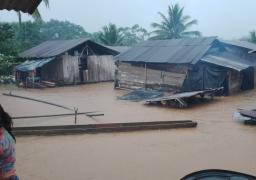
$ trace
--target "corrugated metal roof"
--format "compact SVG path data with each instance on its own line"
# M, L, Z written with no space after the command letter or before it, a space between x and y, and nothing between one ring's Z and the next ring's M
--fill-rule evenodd
M24 58L43 58L54 57L62 54L88 41L88 39L75 39L71 40L63 40L47 41L42 43L37 46L23 52L19 54L19 57Z
M41 2L43 0L1 0L0 5L0 10L7 9L5 10L9 10L22 11L23 12L32 14Z
M23 63L15 67L16 70L26 72L32 71L36 69L37 68L41 67L50 62L55 59L53 58L48 58L46 59L34 60L26 61Z
M110 49L112 49L120 53L122 53L130 49L132 47L126 46L104 46Z
M224 67L225 67L239 71L241 71L250 67L250 64L245 62L242 62L235 58L229 58L223 57L212 55L208 55L204 56L201 60L201 61L217 65Z
M143 42L123 53L115 57L116 60L128 62L138 62L161 63L190 63L194 64L205 54L216 40L216 37L207 37L203 38L186 38L182 39L160 40L151 40Z
M118 52L112 49L106 47L102 45L96 43L88 39L84 38L82 39L62 40L47 41L42 43L37 46L34 47L19 54L19 58L36 59L55 57L61 55L80 46L81 49L81 45L88 46L93 52L94 53L98 55L116 55L119 53Z
M256 44L248 42L249 41L234 41L222 40L218 40L221 42L228 45L236 46L246 48L250 50L256 50Z

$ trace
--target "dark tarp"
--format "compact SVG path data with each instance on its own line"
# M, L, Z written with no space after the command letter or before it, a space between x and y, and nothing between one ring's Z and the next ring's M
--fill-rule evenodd
M138 102L143 101L149 99L160 97L161 97L165 94L162 92L150 90L146 90L140 89L141 90L137 90L130 92L129 93L122 96L117 99L122 100L127 100L135 102Z
M243 77L242 81L241 90L249 90L254 88L254 69L255 68L251 67L243 71L242 72L242 77Z
M192 70L189 70L187 77L184 82L182 89L183 92L197 91L209 89L214 88L224 87L224 89L225 93L228 89L227 88L227 69L223 67L219 67L214 65L203 63L197 64L199 65L194 66Z
M16 71L28 72L31 71L35 70L37 68L41 67L55 59L56 58L46 58L48 59L44 59L36 60L26 61L23 63L15 67Z
M229 53L228 53L222 52L224 53L220 53L217 55L207 55L202 58L201 61L206 63L213 64L214 64L220 67L226 67L226 68L235 70L241 73L243 80L242 78L241 90L246 90L253 89L254 87L254 70L253 66L255 66L256 65L255 61L250 61L241 57L235 56Z
M238 172L222 170L213 169L215 170L205 170L192 173L180 179L183 180L255 180L256 178L255 176L245 174Z
M182 91L182 92L186 92L204 90L215 88L223 87L224 89L224 94L229 94L229 85L228 72L228 68L211 64L209 63L205 63L201 62L188 71L188 74L183 84ZM248 67L250 68L245 69L240 72L242 74L243 80L242 78L241 90L246 90L253 89L254 87L254 70L252 67Z
M246 60L238 60L238 58L231 58L223 57L212 55L206 55L200 60L202 61L213 64L225 67L239 71L239 72L246 69L250 67L250 64L246 62L244 61Z

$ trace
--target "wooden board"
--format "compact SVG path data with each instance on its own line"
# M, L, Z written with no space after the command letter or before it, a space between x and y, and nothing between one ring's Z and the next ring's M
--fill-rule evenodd
M88 68L88 78L86 78L88 82L99 82L110 81L114 79L114 75L115 67L113 56L109 55L105 55L103 56L88 56L88 60L87 64Z
M33 135L58 135L71 134L92 133L98 133L117 132L134 131L164 129L190 128L194 128L197 127L197 123L189 120L184 120L186 121L167 121L145 122L123 123L98 124L79 125L61 126L51 126L23 127L17 127L13 129L13 131L16 136Z
M120 63L118 66L118 72L116 77L121 88L122 87L133 89L143 88L146 86L149 88L157 90L163 89L176 90L182 87L184 81L186 76L186 74L183 69L179 69L170 66L170 69L166 70L166 65L162 65L162 70L159 66L159 65L155 67L157 69L153 69L154 66L150 65L152 66L145 67L145 65L134 65L127 63Z

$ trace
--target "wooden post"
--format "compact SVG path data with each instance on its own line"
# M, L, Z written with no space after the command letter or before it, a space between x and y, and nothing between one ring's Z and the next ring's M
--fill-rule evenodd
M147 88L147 64L145 62L145 91Z
M32 88L35 88L34 83L35 85L35 80L36 70L35 68L32 72Z
M78 108L74 108L75 114L75 124L77 124L77 116Z

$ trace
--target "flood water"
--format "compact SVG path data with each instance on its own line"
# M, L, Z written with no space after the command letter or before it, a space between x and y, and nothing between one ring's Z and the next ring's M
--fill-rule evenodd
M176 180L194 171L205 169L224 169L238 171L250 174L256 175L256 127L246 126L232 120L232 114L238 108L254 109L256 105L256 90L241 93L234 96L217 98L210 103L195 106L188 109L174 109L162 107L146 106L141 103L116 100L117 96L120 96L126 92L114 90L111 83L103 83L71 87L66 87L42 90L29 90L6 87L0 87L0 102L12 116L17 116L68 113L69 111L52 106L35 102L3 96L2 92L7 92L11 89L13 94L28 96L52 102L70 107L77 107L80 112L87 111L102 111L105 116L92 119L85 116L79 116L78 124L98 123L121 122L185 120L193 120L198 122L198 127L193 129L187 129L123 133L43 137L18 137L17 142L17 171L21 179L32 180L47 180L51 179L62 180L66 179L79 180L140 180L144 179L151 180ZM74 124L74 117L67 117L63 118L48 118L24 120L15 120L14 126L54 125L63 124Z

